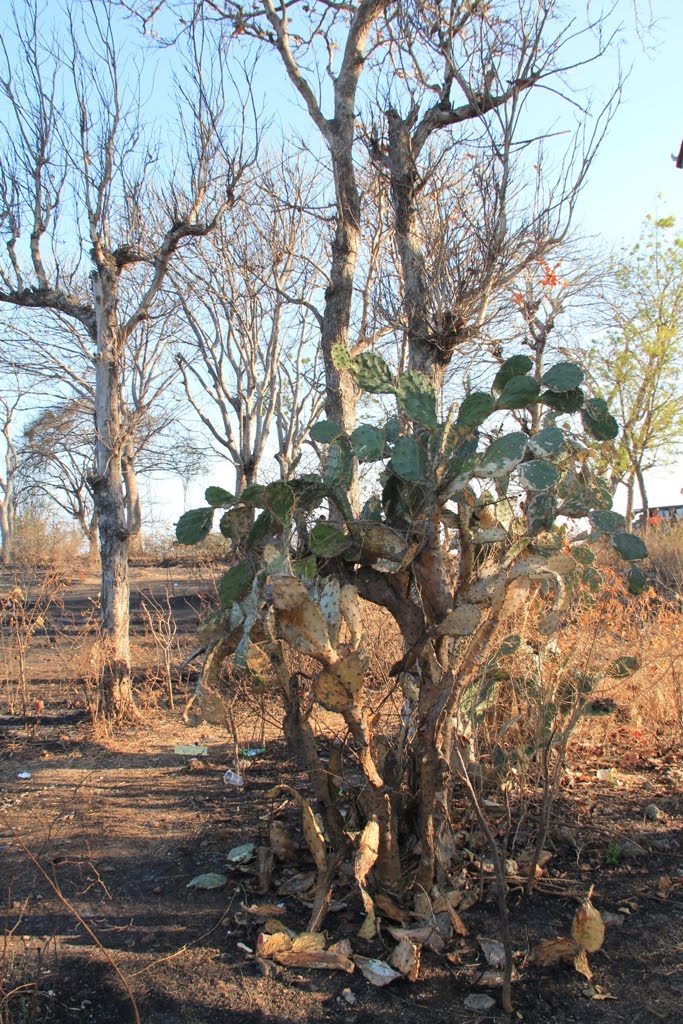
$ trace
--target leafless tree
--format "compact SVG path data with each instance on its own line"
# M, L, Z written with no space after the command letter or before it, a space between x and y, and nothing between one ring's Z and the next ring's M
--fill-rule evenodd
M305 182L295 166L280 168L272 161L259 167L257 178L246 187L239 205L214 233L185 258L182 273L176 274L178 299L189 329L175 351L187 397L220 453L225 453L235 469L235 493L256 482L266 450L275 450L281 473L285 478L299 457L302 442L321 408L322 372L318 359L317 332L322 316L315 303L326 282L320 267L322 242L309 223L311 182Z
M0 560L4 565L11 561L12 554L16 508L16 486L19 463L15 433L16 424L15 417L27 393L18 374L5 373L0 392L0 433L2 437L0 453Z
M130 674L128 556L130 536L124 490L127 439L122 418L122 393L127 344L154 310L173 259L187 240L210 234L231 204L246 158L245 136L229 151L222 130L228 108L228 85L219 48L212 56L210 74L201 31L191 33L181 104L185 144L172 175L162 182L158 166L171 158L146 130L141 97L142 71L119 58L115 8L99 0L67 7L58 26L50 25L33 0L16 0L0 51L0 100L3 110L0 150L0 222L8 242L0 271L0 302L26 310L41 310L78 324L94 348L95 468L91 482L98 519L102 573L102 626L107 645L103 683L104 708L109 717L122 717L132 706ZM89 265L87 289L82 268L86 252Z

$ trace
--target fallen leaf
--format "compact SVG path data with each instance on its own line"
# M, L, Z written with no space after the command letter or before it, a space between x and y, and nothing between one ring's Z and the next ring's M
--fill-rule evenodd
M253 904L249 906L242 906L246 913L252 916L260 918L264 920L281 916L285 914L285 908L279 905L271 903L265 903L263 904Z
M349 939L342 939L330 945L329 952L334 952L349 957L351 956L353 951L351 943Z
M476 993L472 993L465 998L463 1002L466 1008L476 1011L487 1012L495 1007L495 1001L492 997L482 994Z
M282 823L278 821L272 821L270 825L269 836L269 840L275 857L279 860L285 862L285 861L296 862L299 856L297 844L291 839Z
M292 951L317 951L325 949L325 937L323 933L319 932L301 932L295 936L291 944Z
M581 974L590 981L593 976L588 963L585 949L581 948L574 960L574 966L577 972Z
M185 887L199 889L208 890L220 888L227 884L228 879L226 875L219 873L206 873L194 877Z
M392 920L397 921L403 925L409 924L410 918L410 914L396 903L388 896L382 893L378 893L375 897L375 902L380 911Z
M503 969L505 966L505 951L501 942L483 937L477 935L477 940L479 943L489 966L495 969Z
M281 920L274 918L270 918L263 923L263 931L269 934L274 934L278 932L283 932L291 938L294 938L296 934L292 929L286 927Z
M353 961L367 980L376 987L383 987L402 977L402 974L391 967L385 961L354 955Z
M534 947L530 956L529 962L534 965L540 967L554 966L560 963L573 963L579 953L581 948L574 940L563 936L543 940Z
M431 924L427 924L408 929L396 927L388 927L387 929L392 938L399 942L403 939L407 939L420 945L427 945L435 952L439 953L443 951L445 947L445 941L437 929Z
M260 933L257 938L256 947L257 956L262 957L271 958L276 953L292 949L292 940L289 935L283 932L278 932L273 934Z
M275 962L283 966L327 970L341 970L351 974L354 969L354 962L344 955L328 950L287 950L276 954L273 958Z
M420 964L421 952L421 947L417 944L409 940L404 938L399 943L393 951L389 959L390 965L396 969L405 977L412 982L416 981L418 976Z
M256 854L256 843L247 843L231 849L228 853L226 858L229 863L236 865L246 863L254 858Z
M589 952L595 952L600 949L604 941L605 933L605 925L599 912L593 905L589 899L585 899L577 911L573 920L571 933L575 941L584 949Z

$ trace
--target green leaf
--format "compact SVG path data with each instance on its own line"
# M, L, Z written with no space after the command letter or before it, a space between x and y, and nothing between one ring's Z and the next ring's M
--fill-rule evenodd
M533 455L539 457L547 456L555 454L560 450L564 442L565 438L564 432L560 428L553 426L548 426L539 431L529 439L529 448Z
M263 485L253 484L246 487L240 494L237 500L243 504L253 507L263 507L263 497L265 489Z
M310 549L315 554L325 558L332 558L337 556L349 546L351 542L350 538L332 525L325 523L318 523L311 532L309 542Z
M627 577L627 584L629 592L635 596L639 596L645 592L649 585L649 581L641 569L634 565L629 570Z
M540 390L538 383L533 378L526 376L515 376L507 382L499 396L497 404L499 408L508 409L519 409L537 401Z
M235 502L236 498L229 492L220 487L214 486L209 486L205 492L205 499L209 505L215 508L228 508Z
M397 393L400 403L406 414L410 419L430 428L436 428L437 424L436 407L436 396L432 382L424 375L416 371L408 371L400 376Z
M528 536L535 537L540 533L551 529L557 516L557 502L555 496L546 492L539 492L531 497L526 509L527 530Z
M584 372L577 364L569 362L562 362L552 367L544 373L541 379L542 384L551 391L557 393L566 393L571 392L579 388L584 379Z
M329 448L324 472L323 481L326 487L330 488L339 487L346 489L350 486L353 476L353 454L350 441L345 436L333 442Z
M351 444L355 455L361 462L374 462L383 458L385 447L385 438L384 431L372 425L366 424L361 424L351 433Z
M295 503L295 494L293 489L284 481L276 481L266 486L264 493L264 501L268 509L284 524L289 522Z
M366 392L374 394L395 394L397 390L393 382L391 372L385 361L378 354L371 352L363 352L353 360L352 372L358 386Z
M253 510L244 506L238 506L225 512L220 521L219 526L221 534L227 538L233 540L238 540L247 535L253 524Z
M639 658L631 656L621 656L614 662L608 671L608 675L615 678L625 678L631 675L641 667Z
M498 394L502 391L507 383L514 377L524 375L533 369L533 361L529 356L522 354L518 354L509 358L502 364L495 377L493 383L493 391Z
M318 508L327 493L327 489L322 478L316 474L305 474L300 477L290 480L289 485L295 493L297 506L304 511L311 512Z
M340 425L333 421L325 420L320 420L311 427L310 434L311 439L317 443L328 444L344 433L343 429Z
M549 390L542 392L539 397L539 401L558 412L565 413L574 413L578 411L582 408L584 401L584 394L581 388L577 388L563 393L559 393Z
M621 514L608 510L594 510L589 513L589 519L594 530L601 533L613 533L616 531L623 531L625 526L625 519Z
M186 888L191 888L207 890L221 888L226 885L228 880L227 876L221 873L211 872L196 876L187 884Z
M426 453L413 436L401 437L394 447L391 459L391 466L396 474L406 480L415 481L421 481L425 479L426 469Z
M520 483L525 489L535 491L545 491L553 487L559 482L560 472L555 466L541 459L535 459L523 463L518 467Z
M237 601L249 591L254 578L254 571L250 561L242 561L230 568L222 577L218 585L218 594L222 607L227 607Z
M179 543L189 545L193 545L204 539L208 534L212 527L214 511L213 507L189 510L181 516L176 525L176 536Z
M624 559L628 561L634 561L641 560L647 557L647 547L641 538L635 535L623 532L625 533L614 533L612 536L612 543L615 548Z
M490 477L495 478L509 474L521 461L525 454L527 443L527 436L521 432L513 432L499 438L488 447L481 457L476 473L477 477Z
M495 401L491 394L484 392L474 392L465 398L459 409L456 423L458 427L474 429L484 422L495 409Z
M619 435L619 426L616 420L609 412L606 402L601 398L587 399L581 412L581 418L585 430L598 440L613 440Z

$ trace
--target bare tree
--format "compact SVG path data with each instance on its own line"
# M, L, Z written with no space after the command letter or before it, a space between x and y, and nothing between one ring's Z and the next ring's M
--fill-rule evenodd
M259 168L258 178L247 188L233 215L184 261L183 272L176 275L178 300L189 328L175 353L188 400L208 432L218 452L225 453L235 468L235 493L256 482L264 456L277 435L276 457L285 478L298 458L302 442L321 408L322 370L318 362L317 331L323 316L314 303L326 280L319 267L321 243L308 224L310 184L302 180L295 167L277 168L273 163Z
M172 177L161 184L156 164L163 148L145 132L139 90L142 74L119 58L113 7L98 0L66 8L66 38L58 43L33 0L15 4L12 21L3 36L0 81L4 126L0 148L0 219L8 241L0 276L0 302L27 310L43 310L79 324L95 349L95 467L91 483L98 519L102 573L102 626L107 645L103 683L104 708L109 717L122 717L132 706L130 674L128 556L130 536L124 490L127 439L122 418L122 386L128 342L153 311L175 255L187 240L210 234L231 204L245 158L244 141L229 153L220 131L228 105L220 51L212 61L214 76L208 76L201 32L191 34L183 100L187 145ZM85 251L90 265L88 289L84 287L80 262Z
M92 476L95 447L94 424L92 408L77 400L73 400L54 407L44 409L34 417L24 429L19 451L22 491L31 497L38 497L55 505L78 525L89 546L89 558L94 561L98 554L97 519L90 482Z
M0 396L0 433L2 437L0 457L0 560L4 565L11 561L13 544L16 507L16 487L19 462L16 439L14 435L15 418L26 393L18 375L5 373Z

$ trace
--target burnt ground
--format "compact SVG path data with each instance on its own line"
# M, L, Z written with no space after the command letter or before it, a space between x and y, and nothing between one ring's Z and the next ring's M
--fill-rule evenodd
M230 762L225 732L211 726L189 727L182 720L183 693L178 687L174 712L151 679L152 652L139 635L136 647L143 718L137 725L113 736L102 736L89 720L84 621L88 622L96 589L88 579L73 581L51 627L35 640L31 655L30 699L43 701L41 713L28 724L6 711L7 680L0 694L0 915L4 936L0 950L0 1021L4 1024L135 1021L151 1024L244 1024L293 1021L364 1024L448 1023L504 1020L497 991L479 985L486 965L477 936L500 937L493 884L482 864L466 856L453 881L464 897L460 913L468 934L451 938L441 954L425 949L419 979L376 989L360 974L278 967L253 955L260 925L244 908L266 902L282 904L284 924L296 931L305 930L309 905L285 891L294 876L311 870L295 806L274 801L267 792L282 779L306 792L306 776L286 749L271 717L249 707L239 721L245 745L257 743L263 724L268 736L267 749L249 764L244 790L225 786L223 775ZM677 751L606 735L575 746L547 845L552 857L532 896L512 879L509 901L517 974L513 989L516 1018L534 1024L648 1024L683 1020L683 771ZM529 958L537 941L569 933L574 912L592 885L593 901L609 923L603 949L591 955L592 985L569 965L538 967ZM253 864L231 866L228 851L245 843L267 844L269 819L274 812L302 847L299 863L275 866L271 891L259 894ZM330 943L348 936L357 954L384 958L393 947L385 919L372 943L357 937L363 913L349 876L335 890L336 901L325 925ZM187 643L204 598L197 582L149 571L137 580L137 590L152 590L161 604L168 593ZM210 871L227 875L225 887L206 891L187 887L192 878ZM531 799L509 855L518 857L537 808ZM463 1000L477 992L492 994L497 1004L489 1011L468 1010ZM196 760L173 752L176 744L206 743L209 755ZM463 811L465 846L474 848L476 831ZM654 821L644 811L653 803L660 813ZM503 822L505 808L489 812ZM134 623L142 626L134 598Z

